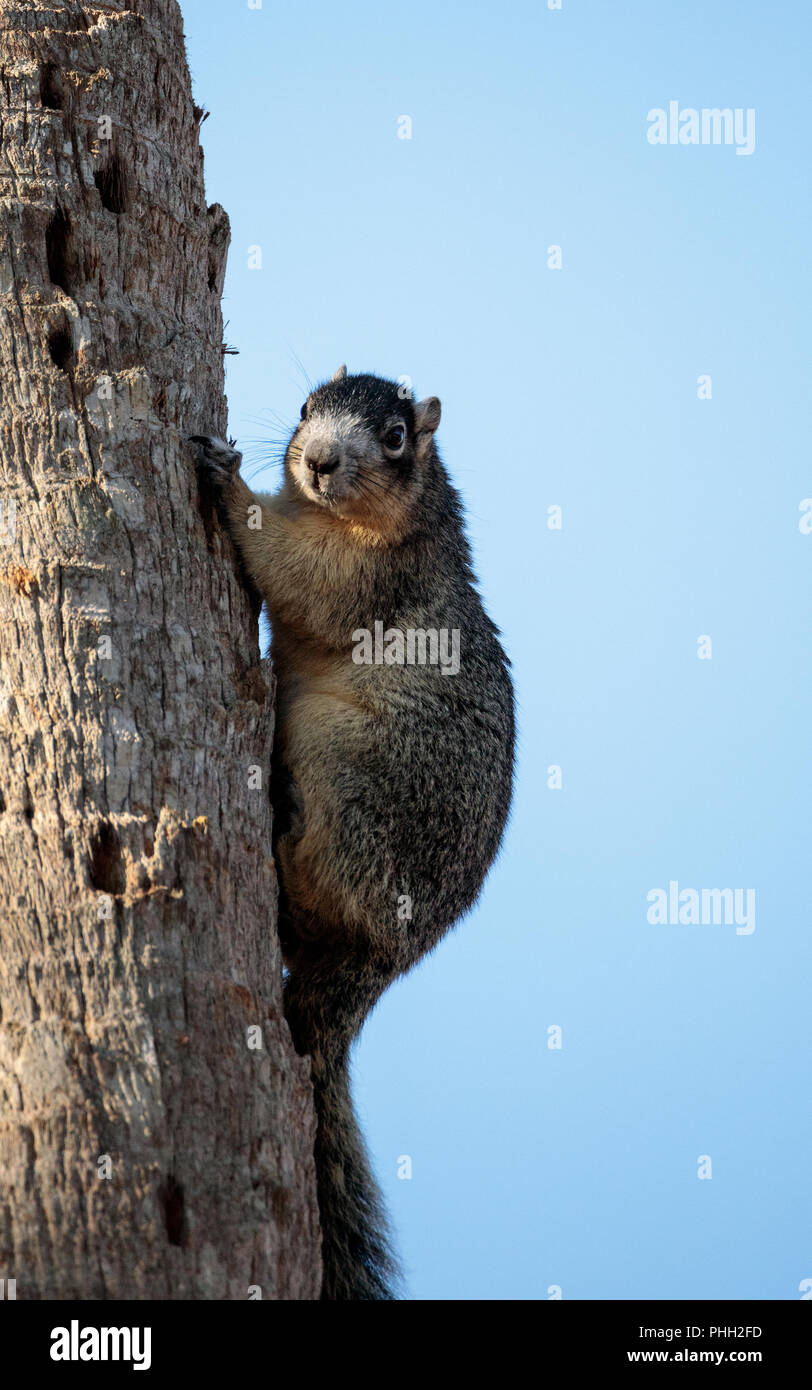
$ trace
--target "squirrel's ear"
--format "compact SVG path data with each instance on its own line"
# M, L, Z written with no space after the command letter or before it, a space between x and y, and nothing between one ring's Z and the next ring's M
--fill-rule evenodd
M331 379L332 382L337 382L343 380L347 377L347 368L346 364L342 364L334 374Z
M418 458L422 458L426 455L441 418L441 401L436 397L429 397L414 405L414 411L416 438L416 451Z

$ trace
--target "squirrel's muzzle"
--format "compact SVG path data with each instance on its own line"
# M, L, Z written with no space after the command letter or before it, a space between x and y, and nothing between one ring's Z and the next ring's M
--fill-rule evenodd
M309 471L316 476L328 475L333 472L339 465L341 461L341 450L339 445L334 439L310 439L306 447L304 455L304 462Z

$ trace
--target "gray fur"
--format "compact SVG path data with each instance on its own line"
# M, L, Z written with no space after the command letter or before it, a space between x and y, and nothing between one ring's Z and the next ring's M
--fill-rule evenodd
M287 967L286 1012L296 1049L310 1055L319 1126L316 1150L326 1299L385 1299L397 1296L397 1275L380 1198L354 1116L348 1076L350 1048L383 990L424 956L474 903L501 841L511 799L514 739L513 693L505 655L476 590L459 502L432 440L441 412L435 397L417 406L387 380L338 374L309 398L287 450L284 486L274 497L255 497L238 476L239 455L222 442L197 436L201 464L220 493L229 528L248 571L268 604L278 685L278 732L273 771L275 846L281 889L280 933ZM437 665L353 664L353 634L380 621L386 629L458 629L461 645L459 673L445 677ZM406 423L407 445L394 460L382 443L395 417ZM332 460L327 480L302 460L302 437L322 457ZM262 530L248 529L245 516L250 505L262 506Z

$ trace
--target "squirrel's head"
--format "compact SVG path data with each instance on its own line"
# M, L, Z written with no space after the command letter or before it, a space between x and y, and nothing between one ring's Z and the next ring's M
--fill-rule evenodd
M348 376L346 366L342 366L330 381L314 390L302 406L300 421L289 444L285 460L286 471L307 502L369 525L389 521L393 522L419 497L441 412L440 401L435 396L418 403L404 387L369 374Z

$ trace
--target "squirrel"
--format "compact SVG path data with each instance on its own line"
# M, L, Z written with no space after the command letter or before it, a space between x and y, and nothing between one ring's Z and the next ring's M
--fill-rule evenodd
M412 968L473 905L502 840L511 800L514 756L514 700L508 660L476 589L460 501L433 442L442 411L436 396L419 402L401 386L371 374L349 375L345 366L308 396L284 456L284 484L275 495L255 495L238 475L242 454L217 436L190 436L248 576L268 605L277 688L277 721L271 775L285 1013L296 1051L310 1056L317 1120L315 1152L323 1270L322 1299L379 1300L400 1297L401 1277L391 1247L387 1219L354 1113L349 1082L350 1049L373 1006L391 982Z

